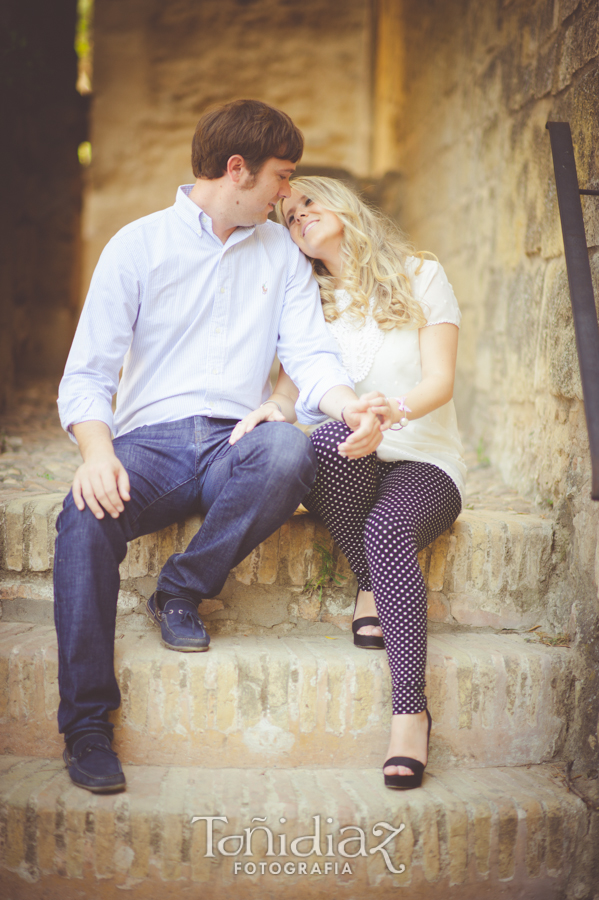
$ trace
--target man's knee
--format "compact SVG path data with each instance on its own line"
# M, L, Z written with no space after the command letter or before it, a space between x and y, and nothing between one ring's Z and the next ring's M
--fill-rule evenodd
M58 533L57 542L62 543L66 541L73 546L80 548L105 549L108 544L112 546L117 556L125 558L127 542L120 523L106 513L102 519L98 519L86 505L84 510L79 510L75 504L71 490L66 498L56 523L56 529Z
M263 451L266 455L269 469L273 476L279 478L296 478L311 485L316 477L317 463L317 457L309 438L299 429L287 423L266 423L259 428L263 438Z

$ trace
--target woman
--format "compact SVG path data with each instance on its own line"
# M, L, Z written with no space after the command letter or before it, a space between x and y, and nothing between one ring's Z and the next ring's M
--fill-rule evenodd
M387 649L392 678L393 712L388 758L384 765L385 785L395 788L419 787L427 760L431 723L424 693L425 682L427 598L416 554L452 525L461 510L465 473L452 398L460 314L451 286L438 262L415 257L393 225L369 207L341 182L321 176L294 179L291 197L281 202L277 213L298 246L310 258L320 289L324 314L358 394L380 419L383 439L376 452L355 460L344 457L342 445L350 431L344 421L327 421L310 435L319 460L318 479L304 503L308 509L318 513L347 557L359 583L352 629L357 647ZM230 440L234 442L261 421L295 421L294 406L298 391L283 370L271 398L237 425Z

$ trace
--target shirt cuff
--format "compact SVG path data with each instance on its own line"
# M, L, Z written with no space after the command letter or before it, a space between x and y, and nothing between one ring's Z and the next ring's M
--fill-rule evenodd
M58 400L58 410L62 426L73 442L78 443L72 431L73 426L88 421L102 421L108 426L112 438L113 434L114 419L111 406L101 399L85 397L71 402Z
M326 393L333 388L343 384L353 390L354 385L349 376L339 377L339 374L322 376L309 390L300 392L295 408L298 420L301 424L310 425L320 424L330 417L319 409L319 404Z

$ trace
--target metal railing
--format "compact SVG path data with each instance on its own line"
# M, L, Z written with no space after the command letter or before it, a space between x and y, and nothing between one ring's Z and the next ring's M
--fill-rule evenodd
M590 449L592 472L591 498L599 501L599 331L580 195L599 196L599 189L579 189L570 125L566 122L548 122L546 126L550 137L570 294Z

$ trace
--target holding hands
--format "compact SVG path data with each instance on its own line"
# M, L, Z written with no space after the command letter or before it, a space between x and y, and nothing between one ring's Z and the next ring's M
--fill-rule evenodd
M322 411L333 418L344 421L352 432L338 448L340 455L350 459L356 459L373 453L382 441L382 433L399 422L406 424L405 411L411 411L395 398L389 398L379 391L368 392L358 398L352 390L342 385L330 390L323 398L320 405ZM273 395L259 407L244 417L233 429L229 443L234 444L245 434L251 431L262 422L292 422L296 421L295 410L298 390L282 367Z
M403 428L408 423L406 412L411 412L411 409L405 405L405 398L390 398L377 391L362 394L361 400L367 400L369 409L378 417L380 424L380 430L384 431L399 423Z
M386 431L394 422L394 412L392 408L390 399L380 392L374 391L362 395L361 400L366 402L372 413L378 418L380 431Z
M365 396L345 404L341 412L341 417L345 423L352 431L345 441L339 445L338 450L341 456L351 459L359 458L374 452L382 440L381 427L380 421L374 411L370 409L368 400Z

